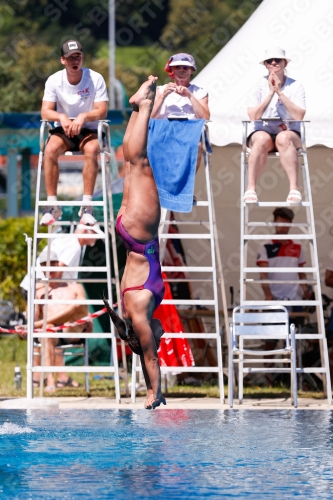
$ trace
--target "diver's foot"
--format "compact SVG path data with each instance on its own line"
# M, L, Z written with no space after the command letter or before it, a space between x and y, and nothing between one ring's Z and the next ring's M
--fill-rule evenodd
M154 409L162 404L166 405L166 401L164 397L162 395L161 397L154 399L152 403L152 409Z
M133 109L138 108L143 101L148 100L154 102L156 91L156 83L157 77L150 75L147 81L143 83L136 93L130 98L129 102Z
M148 394L144 403L144 408L148 410L151 410L152 408L152 404L154 400L154 397L149 395Z
M148 391L145 402L144 403L144 408L148 410L151 410L152 408L152 404L155 399L153 392L151 389L148 389Z

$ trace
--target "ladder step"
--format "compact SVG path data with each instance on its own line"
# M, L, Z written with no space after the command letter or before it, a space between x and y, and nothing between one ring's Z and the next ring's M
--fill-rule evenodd
M281 280L257 279L252 279L248 278L250 279L244 279L244 282L249 283L257 283L276 284L281 284ZM316 285L318 281L314 280L308 280L304 279L306 280L283 280L283 283L294 284L309 284Z
M160 239L197 239L195 240L202 239L211 239L212 235L209 233L197 234L199 233L191 234L184 234L178 233L180 234L170 233L160 233L160 236L159 234ZM91 235L87 235L90 237L91 239Z
M301 368L296 368L296 372L299 373L326 373L327 369L326 371L325 367L305 367Z
M247 359L245 358L241 361L244 363L252 364L261 363L273 363L271 362L280 363L278 362L285 363L290 363L290 358L286 358L280 357L282 358L274 358L274 360L270 359L272 358L252 359ZM235 363L240 363L240 360L235 358L233 361Z
M210 267L204 266L195 266L197 267L191 266L162 266L161 268L163 272L213 272L213 268L211 265ZM258 273L258 269L257 267L257 271Z
M324 334L312 333L311 334L305 333L304 334L300 333L296 333L294 337L298 340L304 340L308 339L319 340L326 338ZM246 334L246 339L249 340L258 340L258 334L249 335L251 334L247 335ZM265 339L265 340L273 338L272 337L272 336L268 334L260 334L259 340L260 339L261 340ZM285 335L281 334L276 334L273 339L279 339L277 338L285 339ZM294 320L290 320L291 324Z
M32 366L32 372L35 373L46 372L44 373L55 372L61 372L82 373L96 373L94 372L103 373L107 373L111 372L111 373L115 372L115 367L113 366L71 366L68 365L64 366Z
M244 269L244 273L255 273L266 272L283 273L315 273L318 271L317 268L313 267L277 267L271 268L249 267L245 267Z
M274 368L270 368L266 367L262 368L256 367L246 367L242 369L243 373L256 373L260 372L271 373L289 373L291 372L291 368L277 368L279 367ZM282 358L281 361L282 363Z
M299 306L318 306L322 304L323 303L319 300L277 300L273 301L269 300L246 300L242 302L242 305L246 306L247 305L252 305L250 306L257 305L259 306L264 305L270 305Z
M63 271L70 272L90 272L88 273L97 272L107 272L107 267L97 267L90 266L92 267L75 266L77 267L71 266L66 267L62 266L45 266L41 267L37 266L31 266L31 271L41 270L44 272L50 271L51 272L60 271L65 272Z
M161 304L164 305L203 305L201 306L208 305L215 305L216 301L212 299L211 300L191 299L164 299ZM56 301L53 302L56 303Z
M220 334L212 333L207 334L199 333L186 333L180 332L182 333L164 333L162 337L164 339L175 338L175 339L179 338L196 339L220 339Z
M80 201L76 200L64 201L57 200L56 202L44 201L38 201L37 204L40 207L53 205L62 206L76 206L81 207L81 206L85 207L89 206L96 207L102 207L103 205L107 203L103 201Z
M207 201L198 201L194 203L193 202L193 206L198 206L207 207L209 206L209 202Z
M105 305L103 301L104 300L98 300L84 299L86 300L81 299L77 300L71 299L66 300L54 299L33 299L33 303L39 305L43 305L51 303L53 304L74 305L101 305Z
M326 338L324 334L314 333L309 334L307 333L301 334L303 333L296 333L295 336L296 340L305 340L309 339L318 340Z
M64 238L69 236L79 239L77 238L84 239L92 239L92 237L98 239L105 239L105 233L84 234L74 233L38 233L37 232L36 237L40 239L47 239ZM89 226L87 226L87 231L89 228Z
M36 282L41 283L59 283L63 282L68 283L68 281L71 281L83 283L106 283L109 281L106 279L101 279L95 278L97 279L91 278L70 278L70 280L62 278L39 278L41 279L36 279ZM113 278L110 280L112 284L116 284L116 280Z
M262 207L286 207L290 208L291 207L290 203L286 202L258 202L259 203L253 205L257 206ZM301 202L299 206L308 207L312 206L311 205L309 201L303 201L305 202ZM243 204L243 207L247 205L245 204Z
M85 338L90 339L101 338L114 338L114 335L111 333L65 333L58 331L60 332L47 332L43 331L45 332L34 332L32 336L33 336L33 338L73 338L78 339Z
M272 235L262 234L263 235L256 234L253 234L249 235L245 235L243 236L243 240L267 240L271 235L274 240L310 240L314 239L314 235L312 234L276 234Z
M78 221L60 221L60 220L52 223L52 226L73 226L74 228L80 224L80 222ZM104 221L100 220L102 221L98 221L98 224L100 224L104 226ZM111 225L110 221L107 221L107 225L111 226ZM67 235L69 234L73 234L71 233L67 233ZM87 226L88 228L90 227L88 226Z
M186 282L184 283L195 282L213 282L214 280L210 278L193 278L183 279L177 278L178 279L168 278L163 280L165 282L174 282L181 283ZM280 281L279 283L281 283Z
M184 366L179 367L179 366L173 366L164 367L166 366L161 366L161 371L162 373L171 372L204 372L209 372L207 373L213 372L217 373L219 372L219 368L210 366L211 367L203 366L196 366L192 367ZM137 366L135 371L140 372L141 371L141 367Z
M310 224L306 223L284 223L264 222L259 221L257 222L250 222L246 223L247 228L248 227L283 227L281 226L288 227L301 227L306 228L310 227Z
M178 220L169 220L171 221L166 220L162 222L161 221L160 225L178 225L176 226L183 225L208 225L211 223L207 220L190 221Z

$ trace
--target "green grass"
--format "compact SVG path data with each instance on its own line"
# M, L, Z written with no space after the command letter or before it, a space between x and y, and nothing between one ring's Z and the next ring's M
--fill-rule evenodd
M9 335L0 337L0 397L26 397L26 349L27 345L26 341L15 335ZM60 389L47 396L61 396L102 397L115 398L114 384L113 380L107 379L93 380L94 373L90 375L90 392L87 393L84 386L84 374L80 373L74 373L73 376L81 385L78 389L68 388ZM200 387L194 387L186 385L175 386L168 389L168 397L179 398L188 398L192 397L201 398L207 397L218 398L219 394L218 386L207 383L203 383ZM289 388L282 386L272 387L244 386L244 396L252 398L286 398L290 396ZM14 387L14 369L16 365L20 365L22 376L22 391L17 391ZM323 392L303 391L298 391L299 397L320 399L324 398ZM125 397L125 385L122 379L120 385L121 391L121 395ZM137 396L144 396L146 392L138 392ZM35 389L35 396L39 396L39 389ZM227 387L225 387L225 394L227 394ZM164 383L161 388L164 390Z

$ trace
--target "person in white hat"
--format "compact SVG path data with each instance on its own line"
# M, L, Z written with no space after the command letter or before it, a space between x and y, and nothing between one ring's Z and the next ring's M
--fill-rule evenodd
M173 81L161 86L157 86L156 97L151 117L158 119L166 119L170 114L182 116L192 119L196 118L199 119L204 118L208 120L210 116L208 105L208 94L207 90L190 83L191 76L197 70L195 60L190 54L184 53L179 53L170 57L164 69Z
M46 315L47 328L68 323L72 323L88 315L88 306L84 303L86 296L83 286L79 283L63 281L63 275L60 264L57 258L57 254L51 249L50 254L50 266L60 267L60 269L49 272L49 278L53 279L48 284L44 283L36 290L36 299L42 299L49 298L48 306L40 305L35 305L34 329L44 328L44 315ZM61 332L68 333L92 333L92 324L90 320L86 322L72 327L65 328L59 332L59 338L45 338L45 366L63 366L63 358L56 348L61 337ZM65 372L62 371L57 374L57 382L52 371L47 374L47 385L45 389L46 392L54 392L58 389L66 387L78 388L79 384L76 381L71 379ZM48 252L46 248L40 254L39 259L42 268L48 264ZM71 339L62 339L61 345L80 343L78 339L73 338ZM41 359L37 352L34 348L34 365L40 364ZM38 387L40 382L40 378L38 374L34 374L33 386ZM71 300L76 302L66 305L57 303L58 300ZM54 299L55 303L51 300Z
M57 237L49 239L51 246L51 252L56 254L56 259L64 269L62 278L70 281L78 278L78 272L74 271L66 271L66 267L79 267L81 258L83 246L94 246L98 238L97 234L104 234L99 225L89 226L78 224L74 232L76 234L82 235L91 234L91 238L81 238L70 233L64 237L58 238ZM45 276L39 267L41 263L41 255L47 255L47 245L36 260L37 269L36 274L36 278L42 278ZM26 294L28 290L29 284L28 276L26 275L20 284L20 286L25 293L25 298L27 298Z
M204 119L209 120L210 116L210 112L208 104L208 91L190 82L192 75L197 69L194 57L186 53L177 53L170 57L164 69L173 81L157 87L156 92L156 97L151 117L157 119L177 118L182 119ZM196 172L200 165L203 152L201 142L199 142L198 149L198 157L196 167Z
M275 47L266 50L264 59L260 63L268 69L268 75L260 80L259 86L251 97L247 111L250 119L253 120L251 132L247 139L247 145L251 148L248 171L248 184L244 196L244 203L258 203L258 198L256 192L256 183L265 166L268 152L278 151L280 155L280 162L288 177L290 188L287 201L290 205L300 205L302 197L298 187L298 166L297 149L301 148L300 129L300 123L284 121L285 120L303 120L306 111L304 87L301 83L287 76L285 72L286 66L290 61L281 47ZM276 121L264 121L265 118L276 118Z

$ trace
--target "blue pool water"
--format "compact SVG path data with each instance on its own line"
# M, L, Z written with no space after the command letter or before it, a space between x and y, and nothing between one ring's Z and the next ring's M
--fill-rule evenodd
M168 498L172 499L217 498L286 499L293 497L312 499L333 499L333 469L332 412L324 411L195 410L156 410L152 412L141 410L64 410L27 410L0 410L0 498L34 499L75 499L79 498L120 499Z

